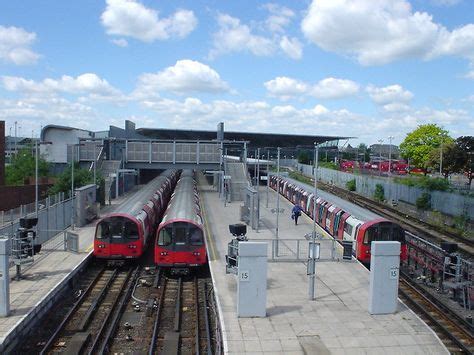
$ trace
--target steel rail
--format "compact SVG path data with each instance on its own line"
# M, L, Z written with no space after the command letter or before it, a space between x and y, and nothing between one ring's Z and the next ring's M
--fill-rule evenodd
M415 293L418 298L421 302L414 299L403 288L399 287L399 293L421 313L433 323L451 342L465 353L467 354L471 354L473 349L468 346L468 345L444 325L441 322L440 318L444 318L445 321L449 322L452 327L463 333L469 339L473 339L472 334L452 320L444 314L444 310L440 309L437 304L433 302L415 287L404 277L400 279L405 286L410 290ZM437 313L438 317L432 314L422 302L428 305L433 313Z
M105 268L103 267L81 295L76 301L73 306L66 315L62 321L57 327L44 346L40 352L40 355L44 355L48 350L56 339L59 334L64 328L71 318L75 313L84 300L89 294L92 289L99 279L103 275Z
M88 354L90 355L96 351L100 340L103 337L102 345L97 353L101 354L105 354L113 333L114 333L118 325L118 322L129 299L133 288L134 282L138 276L139 272L139 266L137 266L132 273L130 269L124 282L124 286L128 281L128 285L126 289L121 291L117 297L114 301L106 317L103 321L100 329L95 338L91 348ZM105 329L112 315L113 317L109 327L108 327L104 337L103 335ZM130 275L134 274L131 281L130 280Z
M205 323L206 337L207 345L206 343L207 353L208 355L212 355L211 340L211 336L210 325L208 311L208 303L209 305L207 290L207 284L205 281L204 286L204 313Z
M164 284L163 284L161 296L159 300L156 317L154 322L152 335L151 339L148 353L149 355L153 355L157 341L159 325L160 318L164 302L164 298L166 290L167 282L167 278L164 278ZM154 284L154 287L157 288L159 284L159 277ZM158 273L161 274L161 268Z
M111 276L95 299L92 301L83 318L78 328L80 331L84 331L87 327L92 317L98 309L98 305L100 304L107 293L112 283L116 278L118 274L118 269L115 269Z
M178 284L177 297L175 308L174 327L174 332L178 332L180 331L181 319L181 313L182 293L182 278L181 276L178 280Z
M194 278L193 282L195 291L194 294L194 303L196 316L195 321L195 354L198 355L200 354L200 335L199 318L200 320L199 313L199 296L198 294L199 290L197 277L194 277Z

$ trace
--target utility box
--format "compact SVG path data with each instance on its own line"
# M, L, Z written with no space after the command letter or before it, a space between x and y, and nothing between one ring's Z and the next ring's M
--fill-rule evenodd
M371 244L371 255L369 297L368 310L370 314L388 314L396 312L398 303L398 290L400 259L400 242L392 241L373 241Z
M0 236L0 317L5 317L9 316L10 310L10 295L9 284L10 280L9 273L9 262L10 246L10 242L8 236Z
M261 242L246 242L239 242L238 263L237 311L238 317L266 317L267 282L267 243Z
M91 222L98 217L98 207L96 201L96 184L91 184L75 189L77 198L75 199L76 204L76 209L75 207L76 214L75 219L77 227L81 227Z

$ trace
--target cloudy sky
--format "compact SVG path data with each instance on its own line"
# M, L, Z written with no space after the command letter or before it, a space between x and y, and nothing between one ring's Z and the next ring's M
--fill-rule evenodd
M23 0L0 2L0 119L6 120L7 134L17 120L21 136L39 135L41 125L52 124L68 125L93 130L105 130L111 125L123 126L124 119L132 119L140 127L156 127L186 129L215 129L218 122L224 121L226 129L258 132L353 136L353 143L363 142L371 144L393 135L396 144L419 124L436 123L448 130L452 136L474 135L474 0L318 0L265 2L210 0L193 1L121 0L42 1Z

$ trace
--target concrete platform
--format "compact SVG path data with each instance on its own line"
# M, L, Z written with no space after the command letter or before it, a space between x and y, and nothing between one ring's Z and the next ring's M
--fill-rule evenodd
M73 232L79 234L79 252L75 253L64 250L64 235L60 233L43 245L41 252L35 256L32 264L22 265L21 280L15 281L16 271L15 265L10 268L10 316L0 318L0 354L9 353L16 343L25 339L23 334L27 334L29 330L42 315L49 310L49 306L55 302L70 279L79 271L92 255L93 241L95 222L82 228L76 228ZM102 214L111 211L126 198L131 194L127 193L126 195L114 201L109 205L102 209Z
M301 262L269 262L268 267L267 318L238 318L236 310L236 275L225 273L225 256L231 236L227 225L239 222L241 202L229 203L225 208L223 201L219 200L217 192L207 185L201 185L201 197L204 206L209 240L210 264L223 323L224 350L230 354L385 354L445 354L449 353L432 330L400 301L397 313L390 315L369 315L368 310L369 271L357 262L319 261L316 266L316 301L308 300L308 278L305 265ZM303 214L297 227L290 218L291 204L280 197L280 207L286 211L280 215L279 238L301 238L313 228L312 221ZM248 227L247 237L252 240L275 238L276 217L270 210L276 206L276 194L272 190L269 195L269 209L265 208L266 188L261 187L261 218L265 221L257 234ZM318 226L318 232L323 232Z

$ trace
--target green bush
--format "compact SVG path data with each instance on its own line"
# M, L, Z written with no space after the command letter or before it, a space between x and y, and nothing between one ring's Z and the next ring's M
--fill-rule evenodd
M350 191L356 191L356 180L354 179L352 179L346 182L346 188Z
M426 176L420 177L410 176L405 178L395 178L394 181L398 183L412 187L414 186L426 189L430 191L446 191L450 189L449 181L443 178L431 178Z
M321 162L318 162L319 167L326 168L334 170L339 170L338 165L333 162L325 162L319 161Z
M416 204L417 208L423 210L429 210L431 207L431 196L429 193L425 192L418 198L417 197Z
M384 194L384 189L383 185L379 184L376 184L376 186L374 194L374 199L381 202L384 201L385 197Z

